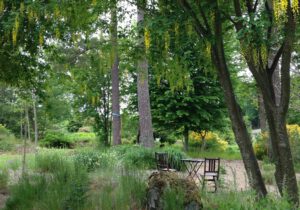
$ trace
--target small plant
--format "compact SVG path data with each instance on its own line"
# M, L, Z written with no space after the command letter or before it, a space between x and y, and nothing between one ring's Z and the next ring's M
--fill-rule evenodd
M68 140L64 134L60 132L48 131L45 136L40 142L40 145L45 147L56 148L69 148L73 147L72 141L71 143L70 140Z

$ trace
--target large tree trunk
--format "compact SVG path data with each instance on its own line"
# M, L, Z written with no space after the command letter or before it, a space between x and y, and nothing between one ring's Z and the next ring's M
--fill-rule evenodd
M267 130L267 122L265 110L264 106L263 97L260 90L259 89L257 90L258 96L258 109L259 117L259 121L261 132L262 133L266 132Z
M117 145L121 144L121 125L120 110L120 106L119 79L119 63L118 50L117 29L117 2L113 0L113 4L111 10L111 40L112 46L113 60L114 58L112 69L111 76L112 74L112 123L113 141L113 145Z
M249 179L250 185L256 192L258 196L265 196L267 193L262 177L257 160L254 153L250 136L246 128L245 122L244 122L241 109L236 100L231 81L230 75L226 61L225 56L223 41L223 37L221 17L220 12L218 6L218 1L216 0L212 2L216 5L215 10L214 32L210 31L208 28L204 28L201 22L196 14L187 0L180 0L183 7L190 15L194 20L194 27L200 39L211 37L215 37L212 43L212 59L217 71L219 80L223 90L226 103L231 121L234 134L241 153L246 171Z
M232 123L233 133L234 131L236 141L240 149L247 175L249 179L250 185L257 193L260 196L265 196L267 193L262 177L257 160L254 153L250 136L247 130L245 122L244 122L241 109L236 100L233 89L228 68L226 62L223 43L222 28L221 18L219 9L216 7L215 27L214 25L215 33L215 38L214 43L212 47L213 60L218 73L219 79L224 92L225 99L228 109L230 117Z
M245 56L248 66L261 90L263 96L266 113L272 145L273 157L276 165L275 178L279 191L283 196L283 189L285 188L291 202L298 205L299 200L297 183L291 152L286 126L286 118L289 105L290 91L290 68L292 49L295 36L295 22L290 3L288 3L287 14L287 21L285 27L285 39L282 45L277 52L271 66L268 66L264 69L260 66L255 65L253 55L250 54ZM281 65L280 74L277 73L276 77L280 77L279 82L274 85L274 76L273 76L279 61L281 57ZM279 88L280 96L275 94ZM242 40L240 44L244 44Z
M140 136L139 143L145 147L154 147L154 141L152 125L152 119L150 105L149 87L148 80L148 62L145 54L144 31L143 27L144 19L144 11L146 3L145 2L139 2L137 5L138 15L137 19L139 30L139 43L138 43L141 55L137 63L137 69L138 73L137 75L138 97L138 104L139 120Z

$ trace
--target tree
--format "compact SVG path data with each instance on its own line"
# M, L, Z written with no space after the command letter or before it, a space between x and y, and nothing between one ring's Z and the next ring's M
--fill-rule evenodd
M181 0L180 2L183 9L189 14L193 21L194 28L200 39L204 38L209 41L208 46L211 50L212 61L216 69L220 83L222 87L229 115L232 123L232 127L236 141L240 149L247 174L250 182L250 186L256 191L259 196L265 196L267 193L253 149L250 136L247 131L246 125L243 119L242 112L240 107L236 100L229 71L224 48L223 31L223 25L221 17L221 10L217 1L209 2L202 2L197 5L192 5L186 0ZM209 23L207 15L209 11L214 15L214 19ZM206 14L203 10L204 6L207 9ZM201 19L196 15L198 13ZM198 10L197 13L194 9Z
M113 144L116 145L121 144L121 121L120 110L120 106L119 79L119 67L118 46L118 41L117 36L118 38L117 25L117 1L115 0L112 2L111 15L111 38L112 50L113 62L111 75L112 81L112 124L113 140Z
M222 30L226 23L225 19L229 20L234 25L239 43L240 41L241 51L249 69L253 75L256 82L262 93L266 112L275 160L276 169L275 176L278 188L281 194L284 186L285 186L291 202L298 204L298 191L288 138L286 128L286 116L289 102L290 86L290 77L289 73L292 49L295 36L295 19L294 15L298 9L297 1L266 1L262 4L258 1L255 3L249 0L244 1L234 0L232 9L224 4L214 1L211 7L215 17L212 25L209 24L207 15L203 11L203 6L207 6L206 2L194 7L186 0L182 0L181 2L184 9L190 14L194 21L194 25L195 29L201 38L213 38L214 42L211 43L213 61L217 68L219 73L220 81L224 89L233 126L233 129L242 154L248 176L252 179L252 187L256 190L258 194L265 195L266 191L260 174L256 160L252 156L253 150L250 143L249 135L246 133L244 123L239 116L239 106L233 98L233 92L228 74L226 56L224 52L224 42L222 34ZM276 104L272 76L279 62L281 59L281 96L279 105ZM271 55L271 48L277 49L276 55L273 60L272 65L268 65L268 59ZM283 29L275 34L274 34L273 26ZM196 14L194 8L200 9L200 20ZM284 10L280 10L278 6L281 2L284 6ZM242 3L245 3L246 7L242 7ZM277 8L272 8L274 4Z
M152 124L152 120L150 104L149 88L148 75L148 63L145 52L146 54L147 43L144 42L147 40L147 36L146 32L144 28L144 17L146 4L146 0L138 1L137 6L138 15L137 19L138 29L138 48L140 53L137 63L137 75L138 97L138 101L139 123L139 143L145 147L153 147L154 145L153 131Z
M192 90L188 91L184 89L172 91L169 84L166 80L161 80L159 85L156 80L151 82L151 106L155 131L159 133L161 132L168 133L181 132L184 137L184 149L188 152L189 131L199 132L217 129L221 129L224 121L224 110L222 98L219 85L216 80L212 77L211 73L205 73L204 70L196 69L191 72L191 79L193 82Z

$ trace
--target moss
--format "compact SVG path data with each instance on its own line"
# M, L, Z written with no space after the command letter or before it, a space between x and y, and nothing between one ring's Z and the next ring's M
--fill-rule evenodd
M159 198L161 198L162 197L165 190L168 189L174 190L174 191L179 193L183 193L184 197L184 205L188 205L193 202L197 203L201 207L202 207L201 198L200 200L199 190L197 186L193 180L187 179L182 178L177 175L177 173L165 171L162 171L158 172L153 172L149 178L148 187L148 191L152 189L156 189L158 190Z

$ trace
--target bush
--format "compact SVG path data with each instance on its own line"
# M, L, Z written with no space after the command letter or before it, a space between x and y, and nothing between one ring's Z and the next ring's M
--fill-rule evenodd
M10 134L9 130L4 126L5 125L0 124L0 141L5 140L5 138L9 136Z
M263 133L257 136L257 139L256 137L255 142L253 146L255 154L257 158L257 159L262 160L266 155L267 157L267 144L269 136L266 132L264 133Z
M66 137L63 133L51 131L50 132L48 131L45 136L40 142L40 145L45 147L58 148L71 148L74 146L70 140L66 138Z
M218 134L210 131L206 134L205 138L206 144L206 148L204 148L210 150L225 151L228 147L228 142L225 140L220 138ZM191 146L197 147L201 147L203 143L202 140L201 134L196 132L191 132L189 136Z
M289 137L291 150L294 162L299 165L300 161L300 126L298 125L287 125L287 129ZM254 150L256 155L258 159L262 160L265 157L263 156L267 156L267 145L269 137L269 134L266 132L257 136L254 143Z
M76 162L83 165L87 167L88 171L92 171L98 168L104 169L102 168L107 168L110 166L116 166L118 158L116 152L112 151L84 150L75 154L74 158L75 162Z
M14 149L15 147L16 140L13 134L11 134L9 130L6 127L1 124L0 125L0 151L6 152L4 151L10 151Z
M72 120L68 123L67 128L67 130L70 132L78 132L81 126L82 128L83 124L83 123L73 120Z

